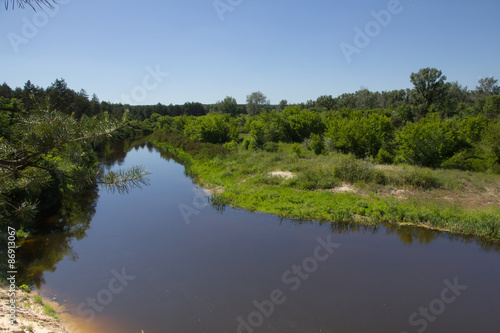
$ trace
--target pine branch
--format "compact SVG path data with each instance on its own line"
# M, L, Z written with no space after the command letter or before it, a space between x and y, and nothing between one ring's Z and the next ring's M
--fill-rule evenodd
M110 192L114 192L116 191L121 194L129 192L132 188L137 188L141 189L142 185L149 186L149 179L146 177L151 173L149 171L145 170L143 166L135 166L131 168L126 170L120 170L116 172L112 171L107 173L102 177L100 181L97 181L98 184L102 184L105 189Z
M50 8L53 8L52 3L57 4L57 0L5 0L5 9L8 10L9 8L9 3L13 4L12 5L12 9L14 10L16 3L18 8L25 9L26 5L30 7L34 10L36 11L36 9L34 5L36 5L40 8L42 8L42 6L46 6Z

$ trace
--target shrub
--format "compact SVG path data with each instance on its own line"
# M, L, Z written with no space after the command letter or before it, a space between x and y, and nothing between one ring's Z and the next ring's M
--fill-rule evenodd
M482 172L486 171L488 168L487 163L482 159L477 158L467 151L463 151L456 154L449 159L443 162L441 166L444 168L453 169L468 170Z
M232 140L233 141L224 144L223 146L228 149L231 150L236 150L238 147L238 145L236 141Z
M364 161L356 159L354 155L350 154L346 156L342 156L339 161L334 167L334 173L335 177L347 182L352 183L359 181L367 181L371 179L373 175L373 171L371 165Z
M194 141L213 143L223 143L238 139L238 127L236 119L230 118L226 115L216 114L209 114L205 116L189 118L184 128L184 134L189 137Z
M333 141L332 146L340 151L344 153L351 153L360 159L368 156L375 157L382 147L389 147L393 145L395 134L395 129L391 123L390 118L377 114L371 114L366 116L361 113L355 113L348 118L344 118L338 115L331 118L328 124L327 136Z
M311 134L310 149L317 155L321 154L325 148L323 140L320 135L314 134L315 133Z
M438 115L432 114L422 119L417 123L408 123L399 133L398 139L400 154L399 160L414 165L432 167L438 167L446 160L452 157L456 153L471 146L461 137L456 121L450 120L442 120Z
M394 157L393 155L383 148L381 148L378 153L375 160L379 163L384 164L392 164L394 161Z
M268 142L264 144L264 150L268 152L278 152L279 147L277 143L273 142Z
M292 152L294 152L295 153L297 157L301 158L302 156L302 151L300 145L301 144L295 143L292 146Z
M495 118L500 116L500 95L494 95L489 97L488 97L485 102L483 109L485 116L491 119Z
M322 189L326 189L333 188L338 185L338 181L334 177L332 173L327 173L320 169L313 170L311 169L307 169L300 173L297 178L292 180L288 181L288 186L296 187L307 190Z
M414 168L410 170L406 169L403 175L403 180L405 184L418 188L423 189L439 188L441 185L438 179L434 176L430 170L421 168Z
M372 177L374 182L381 185L386 185L388 182L387 176L385 174L382 170L373 170L373 172Z

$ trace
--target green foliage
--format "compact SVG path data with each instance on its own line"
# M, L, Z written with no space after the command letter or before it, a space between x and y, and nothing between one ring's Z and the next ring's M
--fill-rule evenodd
M457 122L452 120L443 120L434 114L430 115L421 119L416 123L409 123L400 131L397 139L399 144L400 160L413 165L433 167L438 167L446 160L450 158L456 153L471 146L465 141L460 133Z
M373 175L373 170L370 164L364 161L357 159L354 155L350 154L348 155L344 155L340 157L338 162L333 168L335 177L342 180L350 183L354 183L360 181L368 181L372 179Z
M124 116L121 121L110 117L105 113L101 115L92 117L82 116L78 119L72 115L65 114L50 107L46 109L34 109L29 112L22 110L17 112L9 117L10 126L7 131L3 131L0 141L0 177L2 181L0 185L0 216L2 221L10 220L22 228L24 223L29 223L38 209L55 205L61 198L60 190L79 192L96 184L98 171L96 157L92 145L101 142L115 132L125 120ZM146 173L138 173L128 174L135 179L142 177ZM106 181L105 175L101 178Z
M309 146L312 151L317 155L321 154L324 150L325 149L325 145L323 140L321 136L317 134L313 133L311 135L311 141Z
M19 289L27 293L30 293L31 291L30 287L28 285L24 284L20 286L19 285Z
M258 91L254 92L247 96L247 113L250 115L257 115L263 111L265 107L267 107L270 103L270 102L267 98L262 92Z
M423 108L420 115L424 117L431 105L443 103L446 95L447 87L444 81L448 78L443 75L441 71L434 68L423 68L416 73L412 73L410 77L411 81L414 85L415 89L415 95L417 103L422 104Z
M490 119L492 119L500 117L500 95L495 95L488 97L486 100L483 108L485 116Z
M228 96L222 101L220 101L213 105L213 110L218 113L224 114L228 114L232 116L236 116L239 112L238 105L236 101L233 97Z
M194 141L210 143L223 143L238 139L238 126L236 120L226 115L213 113L200 117L193 117L189 118L184 127L184 134L189 137Z
M333 172L325 170L322 168L317 168L311 167L301 171L301 172L297 178L293 178L287 181L287 185L294 188L298 188L306 190L325 189L329 189L333 188L339 184L339 181L334 176Z
M288 141L301 142L305 139L310 137L312 133L322 135L325 129L325 125L319 113L306 110L301 110L297 107L286 107L282 113L284 120L282 123L283 130L286 134L285 140Z
M265 142L264 149L265 151L274 153L278 152L279 148L278 144L274 142L267 142L266 144Z
M332 117L329 122L326 135L332 140L332 145L338 150L344 153L351 153L360 158L369 157L376 157L382 148L389 149L393 144L395 134L395 130L388 117L377 114L372 114L368 116L364 116L359 113L353 113L349 118L338 116Z
M303 156L302 150L299 143L294 143L291 148L292 152L295 153L296 156L300 158Z
M233 140L233 141L225 143L223 146L225 147L223 148L226 148L230 150L237 150L238 148L238 144L237 142Z
M385 164L392 164L394 160L394 155L393 155L383 148L380 148L380 149L375 159L378 163Z
M36 295L32 298L34 298L34 301L43 307L44 313L50 316L59 321L60 319L53 308L48 304L44 304L40 296Z
M423 189L425 190L435 188L440 188L441 184L429 169L421 168L416 167L409 170L404 170L403 177L404 183L413 187Z
M500 120L496 120L498 121L491 122L487 128L484 133L482 144L484 145L485 153L486 158L490 161L491 165L500 164Z

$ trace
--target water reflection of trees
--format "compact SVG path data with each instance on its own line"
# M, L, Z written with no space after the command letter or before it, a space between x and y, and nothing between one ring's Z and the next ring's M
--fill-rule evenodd
M408 225L395 225L371 226L356 224L357 223L322 222L298 220L292 220L280 219L280 225L284 221L288 221L288 223L301 225L304 224L314 224L318 223L321 225L328 224L332 233L337 234L342 234L359 233L359 232L376 234L383 231L388 235L397 235L402 243L409 245L416 244L429 244L436 240L445 238L451 241L455 241L467 244L476 244L481 247L484 251L491 251L500 252L500 244L472 237L452 234L448 232L433 230L427 228Z
M38 288L45 283L44 272L54 272L58 262L67 257L73 260L78 260L78 254L73 251L72 241L84 239L89 228L96 211L96 207L99 196L99 187L94 187L82 190L77 193L72 192L63 196L56 206L48 210L41 211L37 216L36 228L33 236L22 242L17 250L18 283L33 285ZM117 165L123 164L127 153L132 149L141 149L147 145L142 141L126 141L104 144L98 148L99 153L100 167L106 171ZM147 147L151 152L153 147Z
M73 195L67 195L63 198L58 207L49 211L41 212L37 217L39 222L34 236L27 239L20 244L20 248L17 250L18 266L18 280L21 285L23 283L39 287L46 282L43 276L45 271L53 272L56 268L57 263L67 256L72 260L76 260L79 256L74 252L71 244L73 240L81 240L87 236L87 231L93 218L98 197L98 188L94 187Z

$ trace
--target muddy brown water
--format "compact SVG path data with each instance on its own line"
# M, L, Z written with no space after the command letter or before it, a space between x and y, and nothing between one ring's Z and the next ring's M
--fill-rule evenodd
M418 229L364 228L354 225L338 225L282 220L274 216L209 205L206 195L184 172L184 167L151 146L141 145L126 153L109 154L103 163L109 170L143 164L151 173L149 186L123 194L92 191L65 205L58 214L47 217L42 235L25 243L20 250L20 260L23 264L23 280L37 287L42 295L59 303L75 332L137 333L248 332L329 332L350 333L373 332L464 332L500 332L500 251L494 246L441 233Z

